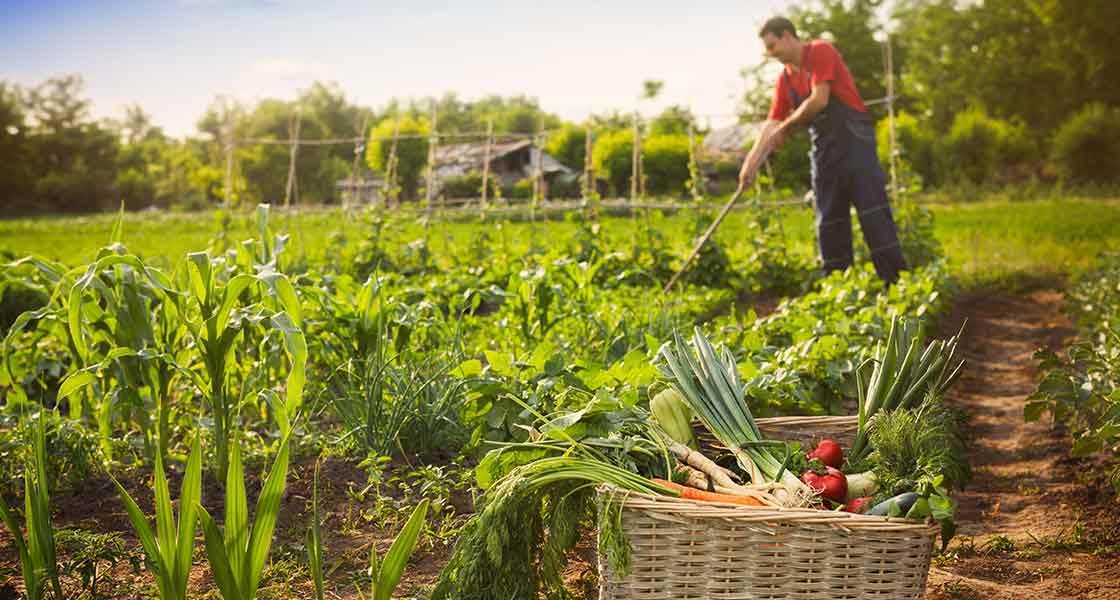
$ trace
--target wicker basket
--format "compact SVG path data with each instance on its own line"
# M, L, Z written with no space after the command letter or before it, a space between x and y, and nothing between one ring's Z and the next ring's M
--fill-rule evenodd
M630 573L625 577L615 575L600 555L600 600L756 600L923 599L936 527L909 519L878 517L823 510L766 508L703 502L631 493L623 496L622 524L632 548ZM759 420L759 426L773 439L794 439L805 442L829 436L846 447L855 436L854 417L788 417ZM617 490L603 487L600 497L617 494Z

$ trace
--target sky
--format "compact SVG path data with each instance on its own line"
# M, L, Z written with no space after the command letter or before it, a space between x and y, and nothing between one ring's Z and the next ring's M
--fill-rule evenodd
M536 96L544 110L573 121L611 110L634 110L644 79L664 80L665 85L657 101L642 104L643 113L652 114L668 104L684 104L713 126L730 122L744 86L739 70L762 60L763 48L755 33L764 20L789 8L790 0L702 0L695 5L677 0L571 0L549 3L490 0L461 1L415 0L405 2L321 0L128 0L110 1L0 0L0 80L30 88L54 76L81 74L93 117L123 117L126 105L139 104L157 125L173 136L195 135L198 118L219 94L251 104L266 97L291 100L315 81L337 82L351 103L378 108L393 98L419 98L452 92L465 101L492 94Z

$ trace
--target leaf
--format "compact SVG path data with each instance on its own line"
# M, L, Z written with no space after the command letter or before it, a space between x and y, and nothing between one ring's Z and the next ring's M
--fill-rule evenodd
M57 398L61 401L70 397L85 388L97 382L95 374L86 369L82 369L67 376L60 385Z
M156 577L162 591L170 596L171 585L169 576L170 572L166 563L160 551L158 544L145 515L125 489L116 479L110 476L112 479L125 506L126 513L136 532L146 553L148 560L156 566Z
M476 359L469 359L461 363L454 369L449 372L451 376L456 378L465 379L479 376L482 372L482 364L480 360Z
M1050 403L1046 401L1034 401L1032 402L1028 402L1024 407L1024 420L1027 422L1035 422L1039 420L1043 414L1050 409Z
M491 371L498 375L513 375L512 362L512 357L507 353L495 351L485 351L484 355Z
M234 436L229 451L229 464L227 469L224 530L224 543L226 558L232 575L236 580L240 587L248 587L244 576L245 568L245 557L249 532L247 503L240 445Z
M285 437L281 442L279 451L262 489L257 503L252 532L249 538L246 568L250 569L242 580L247 591L255 592L272 540L274 529L279 516L281 497L285 488L289 461L289 438Z
M224 600L240 600L244 598L235 579L227 556L222 534L204 507L195 505L203 528L207 557L211 567L212 575L216 582Z
M373 600L391 600L391 596L398 584L406 564L413 552L425 519L428 508L429 501L425 498L414 510L408 521L396 538L386 554L377 575L377 586Z
M1083 457L1101 451L1104 446L1104 440L1090 433L1078 438L1073 445L1071 452L1072 456L1077 457Z

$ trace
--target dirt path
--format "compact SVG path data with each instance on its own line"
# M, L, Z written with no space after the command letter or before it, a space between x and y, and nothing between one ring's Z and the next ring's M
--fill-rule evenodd
M1091 463L1076 463L1067 458L1070 440L1051 428L1049 420L1026 424L1022 417L1025 398L1035 390L1037 379L1033 352L1042 346L1062 347L1074 334L1068 319L1060 312L1062 295L1054 290L1039 290L1019 295L991 292L968 295L958 301L941 333L953 333L967 317L968 323L963 348L969 365L949 398L965 413L974 475L969 488L960 497L960 531L948 554L935 559L927 589L930 598L1048 599L1053 598L1120 598L1120 567L1117 563L1117 508L1107 493L1102 493L1099 479L1087 480L1077 474L1098 472Z

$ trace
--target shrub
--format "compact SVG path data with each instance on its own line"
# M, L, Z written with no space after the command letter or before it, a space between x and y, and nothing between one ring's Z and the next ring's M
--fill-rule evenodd
M533 190L533 180L530 176L519 180L511 187L502 194L511 199L526 200L531 199Z
M570 175L562 175L551 178L548 184L548 196L551 198L577 198L581 197L581 175L576 174Z
M938 143L938 181L944 183L968 182L977 184L995 181L1011 167L1031 158L1032 150L1024 125L990 117L983 110L974 107L957 114L947 135Z
M577 171L583 170L586 153L586 128L569 125L564 125L555 133L550 135L545 146L545 151L565 166Z
M1064 179L1091 182L1113 182L1120 179L1120 108L1111 108L1098 103L1088 105L1074 115L1060 127L1053 141L1052 158Z
M482 173L478 171L472 171L463 175L445 178L441 182L443 194L449 198L476 198L481 196L482 184ZM497 178L492 172L488 179L488 198L492 200L500 194Z
M400 187L404 199L414 199L418 197L421 175L427 163L428 151L428 140L423 137L415 137L429 133L429 125L426 119L414 119L408 116L400 117L399 132L401 138L397 140L396 153L398 178L396 183ZM371 129L370 135L373 138L367 148L365 157L369 167L375 171L383 174L387 171L389 157L393 144L391 138L397 125L393 117L385 119Z
M936 152L935 147L937 135L927 121L920 120L912 114L901 112L895 115L895 133L897 146L899 170L902 172L911 171L927 181L932 181L935 177ZM885 172L889 172L890 158L889 154L890 148L889 121L885 118L878 123L876 133L879 159Z
M18 316L24 312L36 310L46 305L49 299L46 293L15 280L0 281L0 333L6 332L9 327L13 324Z
M633 151L633 132L628 128L604 133L598 136L594 143L593 150L593 166L597 176L607 181L613 194L625 194L629 188L633 165L632 157Z
M652 194L684 195L685 185L689 178L689 137L685 134L665 134L663 135L652 135L642 143L642 165L647 178L646 191Z

